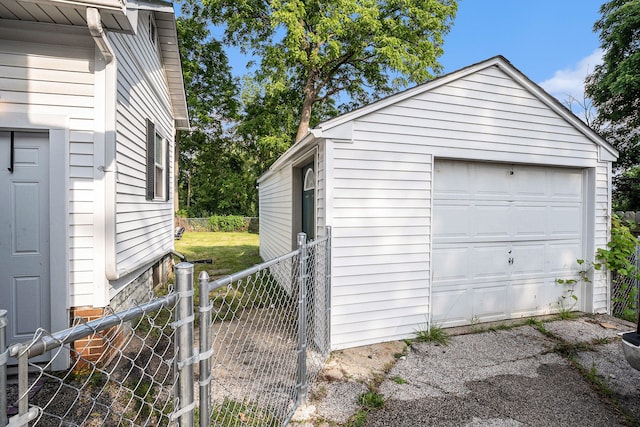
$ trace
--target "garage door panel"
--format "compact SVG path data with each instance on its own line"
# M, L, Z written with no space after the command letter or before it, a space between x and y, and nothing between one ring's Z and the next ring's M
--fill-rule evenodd
M519 167L514 168L513 181L513 191L514 199L522 200L527 199L545 199L548 192L547 173L544 168L536 168L530 167L528 168Z
M509 175L509 167L502 165L474 165L473 172L470 182L475 183L475 188L474 195L478 198L508 198L511 192L509 179L507 179Z
M571 273L580 270L576 260L582 258L581 242L577 241L571 242L557 242L548 244L548 257L550 265L549 273L555 275Z
M488 244L486 245L479 245L473 246L470 250L472 256L470 265L471 273L471 280L503 279L508 277L509 273L509 269L508 256L509 248L507 244L495 245Z
M582 232L582 209L581 205L555 205L551 207L551 211L549 216L550 236L572 236L579 237Z
M510 210L509 206L494 204L481 204L483 205L472 206L467 213L471 218L474 225L475 231L474 235L478 237L489 238L493 238L496 240L503 240L508 239L510 234L508 225L510 216ZM470 219L467 217L466 222Z
M471 298L468 297L468 290L464 289L444 291L434 292L432 296L433 301L432 308L432 323L440 327L449 327L463 325L469 323L468 319L468 315L471 311Z
M545 280L538 280L536 281L523 281L512 285L510 289L509 299L511 302L511 317L518 317L538 314L544 307L540 306L543 299L545 284Z
M481 287L474 288L471 295L473 307L472 308L472 320L485 321L490 321L508 318L507 313L508 302L507 295L507 284L502 284L504 285Z
M559 284L554 280L548 280L545 285L544 292L546 305L544 308L549 312L556 312L560 306L559 301L563 300L565 307L573 307L581 298L579 286L574 287L578 299L577 301L571 298L567 292L569 288L568 285Z
M583 182L583 175L581 170L565 170L551 169L549 173L550 189L550 194L551 198L556 200L561 199L578 202L582 202Z
M434 231L434 238L449 239L467 239L471 237L470 227L471 225L468 220L468 207L457 205L439 205L437 209L439 213L437 218L434 218L434 228L437 232Z
M433 190L442 198L446 198L446 196L451 196L458 197L463 196L467 197L470 196L471 183L470 164L462 162L439 161L436 165L435 171L438 175L439 186Z
M517 278L520 276L541 275L548 274L547 258L546 253L546 245L543 241L539 243L517 244L513 244L511 248L511 256L513 260L511 267L510 273L512 277Z
M513 210L511 213L512 231L511 235L515 238L542 238L547 235L547 207L543 205L535 205L529 204L527 205L523 205L513 206Z

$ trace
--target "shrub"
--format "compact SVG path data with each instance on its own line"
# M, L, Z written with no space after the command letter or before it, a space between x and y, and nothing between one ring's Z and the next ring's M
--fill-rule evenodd
M628 227L622 223L620 219L617 215L613 215L611 222L611 239L608 245L608 249L598 248L596 257L605 264L608 269L613 272L626 277L637 277L638 275L635 266L631 261L631 256L635 253L635 249L638 241L633 235Z
M211 227L211 230L215 232L220 231L224 232L243 231L247 230L248 226L242 216L224 216L214 215L209 218L209 223Z

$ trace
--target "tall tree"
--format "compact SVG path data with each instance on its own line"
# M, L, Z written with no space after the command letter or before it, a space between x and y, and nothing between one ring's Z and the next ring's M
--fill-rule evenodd
M250 166L251 160L234 134L234 126L238 116L239 104L237 82L233 79L227 57L220 42L213 38L209 29L209 23L197 3L183 3L182 15L177 21L183 72L192 129L179 135L179 166L180 208L185 209L190 215L203 216L213 214L255 214L255 177Z
M592 100L598 111L597 124L620 152L620 156L617 166L623 168L640 164L640 134L638 130L640 126L640 0L612 0L603 4L600 9L601 17L594 25L594 31L598 32L603 52L603 63L595 67L594 72L586 79L586 93Z
M421 83L437 74L442 68L436 59L442 54L443 37L449 30L457 10L456 0L203 0L204 7L215 24L225 25L225 41L257 56L260 62L260 70L256 73L257 81L265 88L265 98L281 95L286 89L297 88L300 92L300 109L298 115L296 141L307 133L315 104L344 94L358 105L413 83Z
M603 63L595 67L594 71L586 80L586 93L591 99L597 110L597 117L594 124L620 153L616 166L617 173L614 177L614 209L636 210L640 208L640 199L637 195L640 183L640 0L610 0L600 7L601 18L594 24L594 31L598 32L603 52Z

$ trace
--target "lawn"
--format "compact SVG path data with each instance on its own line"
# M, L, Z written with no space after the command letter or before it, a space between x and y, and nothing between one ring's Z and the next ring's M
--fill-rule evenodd
M235 273L262 262L259 253L259 235L254 233L240 232L185 232L180 240L175 240L175 247L176 251L186 256L188 261L192 261L204 259L213 259L213 264L195 264L194 280L197 279L201 271L207 271L213 280L217 277Z

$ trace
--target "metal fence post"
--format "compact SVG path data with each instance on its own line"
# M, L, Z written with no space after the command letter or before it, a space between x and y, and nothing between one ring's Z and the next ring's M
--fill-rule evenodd
M298 361L296 395L296 404L300 406L306 399L307 388L306 373L306 360L307 334L306 330L307 312L307 246L305 233L298 233L297 237L298 249L299 252L297 286L298 284Z
M332 275L331 266L332 256L331 252L332 246L332 231L331 226L327 226L326 229L327 236L326 263L326 267L325 300L325 306L326 310L325 314L326 334L326 346L323 350L327 352L330 351L331 345L331 283Z
M199 426L206 427L210 426L209 413L210 415L210 399L211 375L211 356L210 352L211 342L210 334L211 312L212 306L209 302L209 276L206 271L202 271L199 276L199 345L200 349L199 374Z
M8 323L6 310L0 310L0 426L5 426L8 424L7 413L7 394L6 389L7 383L6 370L8 355L6 344L6 328Z
M193 380L194 376L193 327L194 323L193 304L193 289L194 267L192 263L182 262L175 266L176 291L179 297L176 309L176 316L174 324L176 328L176 342L178 383L175 416L178 420L178 425L182 427L192 427L194 423L194 410L195 406Z

